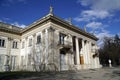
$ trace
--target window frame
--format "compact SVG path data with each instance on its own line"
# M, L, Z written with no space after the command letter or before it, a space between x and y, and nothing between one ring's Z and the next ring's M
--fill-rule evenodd
M13 41L12 44L12 48L14 49L18 49L18 42L17 41Z
M41 42L41 35L39 35L41 34L37 35L37 44L40 44Z
M0 39L0 47L4 47L3 48L5 47L5 39L1 38Z
M31 47L33 44L32 40L33 42L33 39L31 38L29 38L29 42L28 46Z
M66 35L62 33L60 33L59 36L59 44L60 44L64 45L65 43L65 37Z
M22 41L22 49L25 48L25 43L26 42Z

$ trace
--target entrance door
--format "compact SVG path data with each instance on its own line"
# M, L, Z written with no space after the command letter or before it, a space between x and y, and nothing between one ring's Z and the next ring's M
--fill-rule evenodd
M60 51L60 69L63 70L67 70L66 59L66 55L64 51Z

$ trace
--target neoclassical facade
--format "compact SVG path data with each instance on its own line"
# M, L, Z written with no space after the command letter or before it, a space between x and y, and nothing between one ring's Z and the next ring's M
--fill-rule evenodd
M96 42L98 39L93 35L71 24L71 23L64 20L56 16L52 13L52 8L50 8L50 13L39 20L24 28L22 28L4 23L0 22L0 71L17 70L28 70L33 71L38 70L36 71L46 70L55 71L68 70L72 70L89 69L100 68L99 59L97 56L97 47Z

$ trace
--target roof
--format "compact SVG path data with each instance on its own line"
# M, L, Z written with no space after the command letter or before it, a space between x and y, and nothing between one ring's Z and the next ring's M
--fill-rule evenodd
M0 31L3 31L15 34L20 34L20 32L21 32L23 28L9 24L1 22L0 23Z
M45 23L50 22L52 22L56 24L60 25L65 28L67 28L73 31L88 37L97 41L99 39L97 37L81 29L77 27L62 19L52 14L49 14L44 17L36 21L28 26L29 27L22 28L8 24L0 22L0 30L1 30L13 33L21 35L24 33L25 33L30 30L39 27L37 25L47 24Z

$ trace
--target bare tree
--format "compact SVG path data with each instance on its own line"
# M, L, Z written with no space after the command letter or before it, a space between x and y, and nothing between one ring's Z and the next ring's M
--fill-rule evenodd
M109 59L113 62L112 63L113 66L120 65L120 39L118 35L115 35L115 37L108 37L104 38L104 45L103 43L104 46L99 50L100 54L99 58L100 56L100 60L101 64L103 64L105 67L107 65L108 67L109 61L108 63Z
M50 32L47 34L47 39L46 36L43 32L43 34L44 34L42 38L42 42L33 46L33 48L31 50L30 56L32 60L31 59L32 66L35 72L36 71L45 71L53 69L54 70L58 70L58 67L56 65L57 62L56 61L54 58L55 58L55 51L57 47L56 44L57 44L55 40L55 35L57 35L53 32L55 31L50 28L48 31Z

